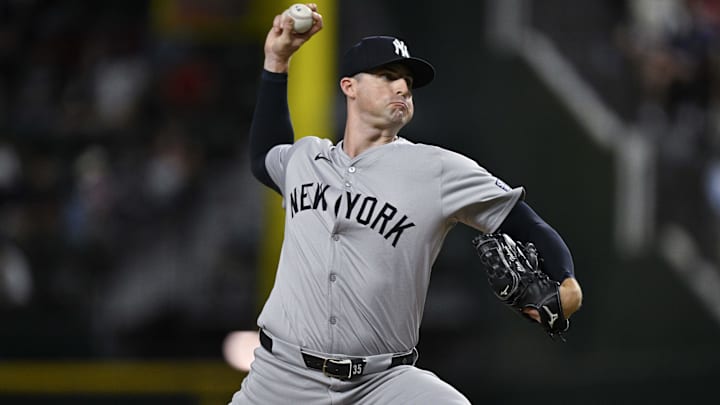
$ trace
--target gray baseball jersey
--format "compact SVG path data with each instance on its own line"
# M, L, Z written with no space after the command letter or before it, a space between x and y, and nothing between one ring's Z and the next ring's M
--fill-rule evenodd
M279 338L317 352L355 356L406 352L417 344L432 266L448 231L459 221L483 232L494 232L524 192L522 188L510 188L471 159L439 147L414 143L402 138L386 145L372 148L351 159L343 150L341 141L336 147L328 140L306 136L293 144L276 146L266 155L266 167L272 179L281 188L286 216L285 233L275 284L258 320L258 325Z

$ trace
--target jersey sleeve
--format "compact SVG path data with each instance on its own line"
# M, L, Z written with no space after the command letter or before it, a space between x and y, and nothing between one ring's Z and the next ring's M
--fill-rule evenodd
M270 149L265 157L265 166L268 173L273 182L277 185L282 196L285 197L285 186L288 167L294 156L300 158L305 157L310 158L320 152L327 153L332 144L329 140L316 137L317 136L306 136L290 144L283 144L274 146ZM293 170L297 171L299 166L295 165Z
M270 149L265 157L265 165L268 173L273 182L278 186L280 192L284 197L284 192L285 176L287 164L292 151L295 144L283 144L281 145L277 145Z
M524 197L524 191L522 187L512 188L500 179L494 176L474 161L462 155L453 152L445 151L441 155L442 162L441 195L444 216L455 222L460 222L486 233L490 233L496 231L518 200Z

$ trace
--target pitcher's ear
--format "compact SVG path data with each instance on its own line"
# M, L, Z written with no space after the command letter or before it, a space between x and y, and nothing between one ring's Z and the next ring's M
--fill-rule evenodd
M349 77L343 77L340 81L340 85L341 89L345 96L350 97L355 97L356 85L357 82L356 79Z

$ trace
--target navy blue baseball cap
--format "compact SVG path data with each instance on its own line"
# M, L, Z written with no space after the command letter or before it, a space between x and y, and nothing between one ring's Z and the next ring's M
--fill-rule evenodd
M395 37L387 36L373 36L364 38L345 53L341 61L340 77L351 77L358 73L365 72L387 65L397 63L404 65L409 69L413 78L413 88L418 88L428 84L433 80L435 73L434 67L428 62L419 58L411 57L405 42Z

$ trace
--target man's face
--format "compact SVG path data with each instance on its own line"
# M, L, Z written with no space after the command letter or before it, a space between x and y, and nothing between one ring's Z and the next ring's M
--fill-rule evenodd
M358 102L361 110L373 119L379 120L378 125L382 125L383 121L387 121L386 125L400 128L406 124L412 119L414 112L414 107L411 89L413 80L409 69L402 65L396 64L374 69L366 73L361 73L356 76L358 85Z

